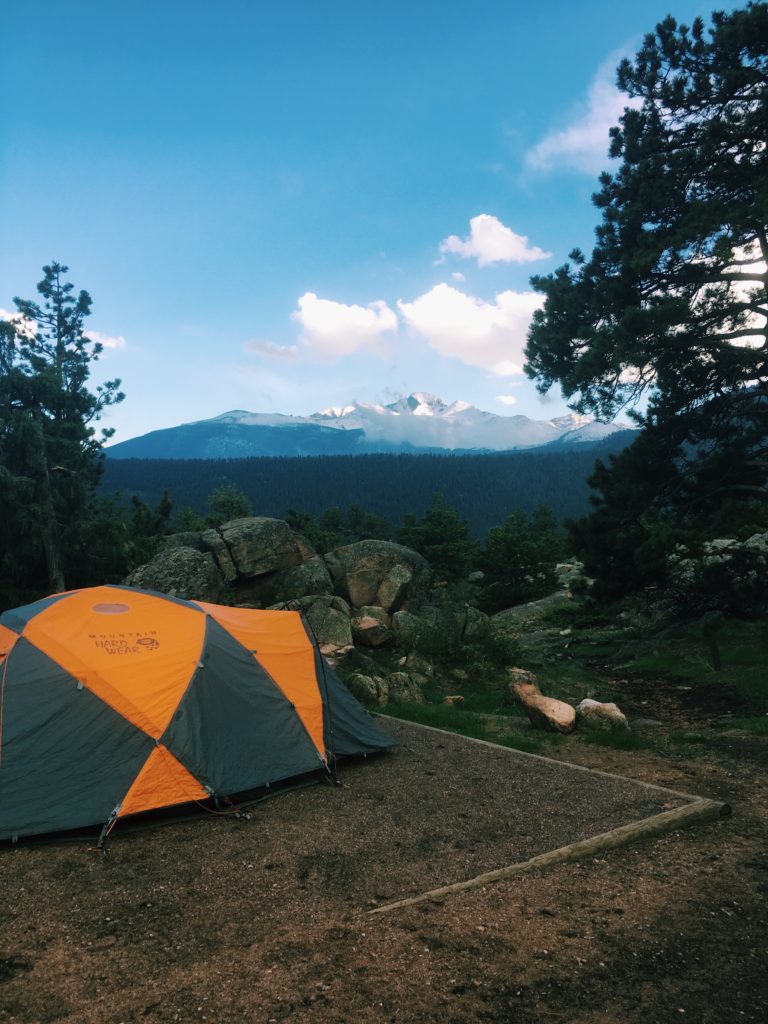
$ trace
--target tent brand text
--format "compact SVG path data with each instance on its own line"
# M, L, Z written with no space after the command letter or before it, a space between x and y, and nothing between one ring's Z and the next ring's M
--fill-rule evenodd
M91 635L95 647L100 649L109 655L118 655L135 654L145 651L156 650L161 645L154 635L118 634L103 635Z

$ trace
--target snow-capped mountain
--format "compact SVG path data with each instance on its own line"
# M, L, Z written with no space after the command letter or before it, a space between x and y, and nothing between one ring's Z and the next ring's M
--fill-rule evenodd
M426 392L416 392L387 405L358 403L329 408L305 417L232 410L213 418L158 431L111 446L107 454L119 458L231 458L267 455L363 454L373 452L498 451L538 447L543 445L596 442L626 427L594 421L585 415L571 414L548 420L535 420L523 415L505 416L483 411L463 401L448 403Z
M552 421L537 421L524 416L501 416L481 410L465 402L458 401L448 405L440 398L424 392L416 392L387 405L354 403L339 410L326 410L309 417L310 421L339 429L362 429L368 442L378 442L422 448L499 450L540 445L556 440L568 427L557 427Z

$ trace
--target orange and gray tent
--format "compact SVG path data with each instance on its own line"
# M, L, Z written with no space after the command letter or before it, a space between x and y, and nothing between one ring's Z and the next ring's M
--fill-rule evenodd
M324 662L299 611L268 611L218 606L125 587L102 586L55 595L0 615L0 840L99 825L109 828L123 816L209 798L223 798L324 769L340 756L368 754L394 745Z

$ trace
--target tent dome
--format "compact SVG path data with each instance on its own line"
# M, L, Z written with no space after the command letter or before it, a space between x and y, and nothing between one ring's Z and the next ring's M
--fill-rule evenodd
M227 796L327 767L334 757L382 750L394 744L356 701L322 659L298 612L250 610L189 601L127 587L103 586L58 594L0 615L0 840L107 823L131 814L215 796Z

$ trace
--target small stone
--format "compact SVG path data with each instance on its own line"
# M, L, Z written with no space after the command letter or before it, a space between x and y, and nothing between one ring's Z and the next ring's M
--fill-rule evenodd
M615 703L603 703L587 698L576 707L576 716L579 721L589 726L593 726L605 730L617 730L630 731L628 720Z

